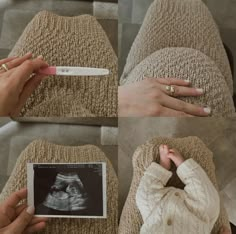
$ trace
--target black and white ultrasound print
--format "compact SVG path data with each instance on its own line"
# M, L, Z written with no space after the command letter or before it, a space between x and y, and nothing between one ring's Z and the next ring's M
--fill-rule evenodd
M107 213L106 208L106 163L90 163L68 164L36 164L30 163L27 165L28 189L28 205L33 205L35 208L35 215L38 216L50 217L81 218L106 218Z

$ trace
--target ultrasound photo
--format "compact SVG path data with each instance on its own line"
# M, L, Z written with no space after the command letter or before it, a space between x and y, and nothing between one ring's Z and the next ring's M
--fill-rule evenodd
M68 164L39 164L29 163L27 166L27 176L28 198L28 205L33 205L35 208L35 216L52 217L79 218L106 218L107 213L106 208L106 163L90 163Z

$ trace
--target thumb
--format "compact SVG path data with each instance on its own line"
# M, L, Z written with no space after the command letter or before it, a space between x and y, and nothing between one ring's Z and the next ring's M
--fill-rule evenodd
M27 209L23 210L19 216L11 223L9 227L10 231L10 233L19 234L23 233L26 228L30 223L33 217L35 209L34 208L34 207L29 206Z
M173 161L173 162L177 167L177 159L175 154L171 152L166 156L172 161Z
M221 230L220 234L231 234L230 228L229 230L227 227L222 227Z
M169 151L169 154L168 152L167 157L173 161L174 161L175 157L175 154L174 153Z

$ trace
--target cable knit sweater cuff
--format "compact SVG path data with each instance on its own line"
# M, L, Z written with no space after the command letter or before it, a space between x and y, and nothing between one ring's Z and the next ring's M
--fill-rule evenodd
M169 171L164 168L158 164L154 162L153 161L146 171L145 174L147 174L156 178L162 182L164 186L165 184L166 186L166 184L172 175L172 172Z
M188 177L196 172L194 171L200 167L200 165L192 159L188 159L182 163L177 169L177 173L180 179L184 181L186 177Z

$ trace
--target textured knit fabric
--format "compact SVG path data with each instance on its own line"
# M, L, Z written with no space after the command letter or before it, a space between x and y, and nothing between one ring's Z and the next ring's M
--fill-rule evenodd
M62 17L46 11L37 14L34 18L28 25L10 54L10 56L20 56L30 51L36 56L43 55L44 59L52 66L77 66L103 68L109 69L111 75L99 77L78 77L56 76L51 76L42 83L31 96L21 112L21 116L38 116L42 117L49 116L84 117L91 116L108 117L117 116L117 57L104 31L94 16L84 15L76 17Z
M212 116L231 116L235 114L235 110L232 98L233 88L230 67L218 29L209 11L201 0L155 0L151 5L148 11L138 34L132 46L127 59L123 74L120 81L121 85L128 84L142 80L144 77L189 79L194 87L204 89L205 93L202 97L185 97L180 99L190 103L212 107Z
M189 103L193 103L198 105L211 107L212 111L212 116L220 116L229 117L235 115L235 110L233 100L226 82L222 74L213 61L199 51L193 49L183 48L168 48L157 51L148 57L132 70L126 84L142 80L144 73L146 77L173 77L181 79L189 79L191 82L193 87L204 89L204 95L197 97L181 97L180 99Z
M56 234L66 233L75 234L81 233L86 234L100 234L115 233L117 232L118 204L118 180L115 172L110 162L102 151L98 147L91 145L80 146L76 147L55 145L42 140L36 140L29 145L21 154L18 159L15 167L11 175L0 196L0 202L5 200L11 193L27 186L26 164L30 162L33 163L70 163L93 162L107 162L107 218L105 219L50 219L45 231L42 233L49 234L55 233Z
M136 194L136 202L142 216L144 223L140 232L142 234L154 234L158 233L173 234L191 234L209 234L211 231L219 215L220 207L220 201L218 193L203 169L192 159L188 159L179 166L177 170L178 176L185 185L184 190L178 189L174 187L165 187L172 174L172 173L158 164L153 162L145 172L142 178Z
M213 161L213 157L212 153L199 138L195 137L179 138L165 138L159 137L149 141L145 144L138 147L134 154L133 159L133 177L129 193L122 212L120 220L119 229L118 234L135 234L139 233L142 225L143 224L142 217L137 207L135 197L136 199L137 189L140 183L141 178L143 177L144 173L151 164L153 162L159 162L159 153L158 149L161 144L167 144L170 148L174 148L178 149L182 156L186 159L192 158L202 167L217 190L218 190L217 180L215 174L215 167ZM215 224L211 234L218 234L221 227L225 225L230 228L229 223L228 217L221 201L221 206L220 213L219 217ZM177 176L172 176L167 185L168 186L172 186L181 189L185 188L183 184ZM176 169L172 167L171 169L173 173Z

